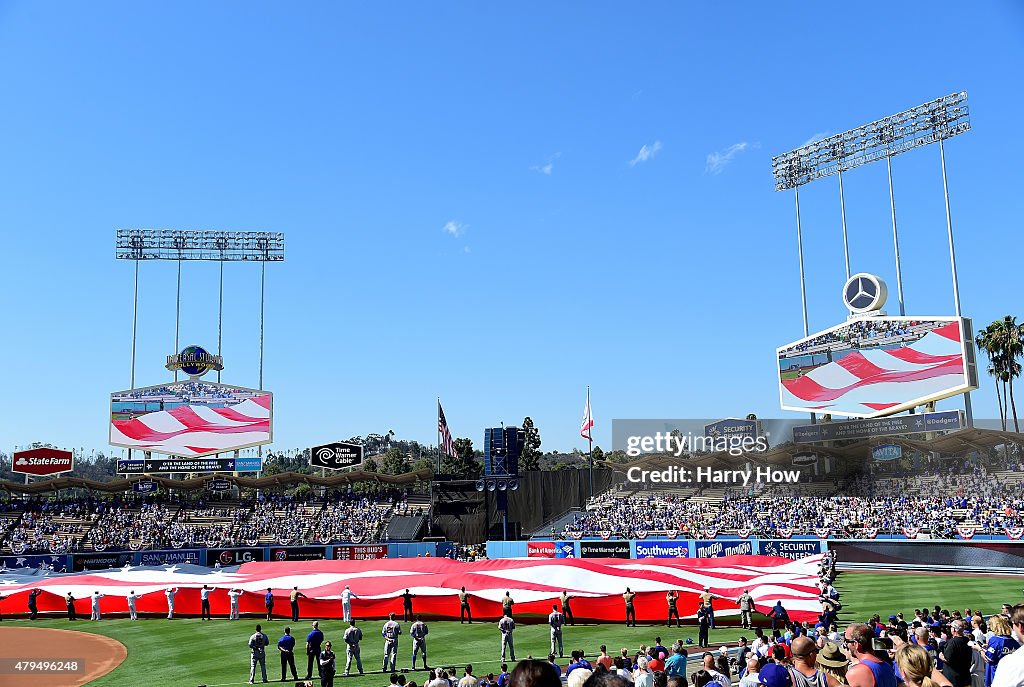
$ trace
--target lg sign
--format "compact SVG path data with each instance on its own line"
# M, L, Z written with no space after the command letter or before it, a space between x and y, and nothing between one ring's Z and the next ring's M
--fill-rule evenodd
M14 472L23 474L39 476L49 476L73 470L73 454L69 451L51 448L37 448L24 451L15 452L12 459Z

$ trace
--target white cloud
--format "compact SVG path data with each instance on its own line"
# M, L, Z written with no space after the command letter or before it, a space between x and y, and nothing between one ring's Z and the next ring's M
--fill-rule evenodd
M470 253L471 251L470 247L469 246L465 246L464 248L464 252L466 253Z
M650 159L661 149L662 145L660 141L656 141L650 145L643 145L637 155L628 164L632 167L641 162L645 162Z
M553 162L561 156L561 152L557 152L554 154L547 157L545 163L541 165L534 165L530 167L530 170L549 176L553 173Z
M460 237L465 231L466 225L455 220L449 220L443 227L443 232L455 238Z
M752 147L756 147L756 144L751 144L747 142L740 142L730 146L724 150L712 152L707 155L705 173L716 175L721 173L731 162L737 156Z

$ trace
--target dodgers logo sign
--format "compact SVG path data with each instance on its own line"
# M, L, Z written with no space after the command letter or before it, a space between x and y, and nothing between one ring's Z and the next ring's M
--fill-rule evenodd
M636 558L687 558L689 554L686 541L661 540L654 540L652 541L638 541L636 544Z

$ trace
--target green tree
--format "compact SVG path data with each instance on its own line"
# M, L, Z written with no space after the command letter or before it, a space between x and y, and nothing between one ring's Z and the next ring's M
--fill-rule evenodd
M605 455L603 450L598 445L594 445L592 453L594 462L597 462L605 459Z
M402 474L408 471L406 457L405 453L399 448L395 447L388 450L382 457L380 471L385 474L397 475Z
M1007 413L1012 413L1015 431L1020 432L1013 390L1013 382L1021 373L1021 364L1017 361L1024 353L1024 325L1017 325L1015 317L1008 315L1001 320L995 320L989 326L979 330L975 340L978 348L985 352L991 363L987 371L995 381L1003 431L1007 429ZM1003 389L1000 394L1000 383Z
M430 469L431 471L434 467L434 461L428 458L421 458L412 463L412 471L417 471L425 469Z
M442 473L450 474L463 479L476 479L482 473L482 465L476 458L476 454L473 448L472 440L468 438L456 438L453 443L457 455L453 457L445 455L442 459Z
M377 461L373 458L370 458L363 461L362 468L363 471L376 473L380 471Z
M525 435L523 446L519 461L519 469L522 471L535 471L539 469L541 438L539 431L534 424L533 419L528 416L524 418L522 429Z

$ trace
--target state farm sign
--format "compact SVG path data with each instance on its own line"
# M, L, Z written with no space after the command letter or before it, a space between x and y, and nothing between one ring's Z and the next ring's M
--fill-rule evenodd
M12 458L13 472L18 473L39 476L49 476L73 470L73 452L51 448L37 448L28 450L15 452Z

